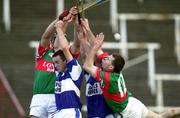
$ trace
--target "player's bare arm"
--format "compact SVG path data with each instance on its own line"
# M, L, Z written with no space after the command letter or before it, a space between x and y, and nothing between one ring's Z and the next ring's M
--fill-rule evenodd
M55 25L55 27L57 32L59 43L59 48L62 48L64 54L66 58L66 59L68 62L72 60L73 58L69 50L69 44L65 36L64 35L64 31L63 33L62 28L65 22L64 22L62 20L58 21Z
M96 72L97 68L98 67L94 66L94 59L97 52L101 47L103 43L104 38L104 34L102 33L101 33L97 35L96 38L93 39L91 45L92 43L92 47L90 52L88 56L86 57L85 62L83 66L84 69L90 74L94 77L96 77Z
M94 34L91 29L89 25L89 23L88 19L84 19L82 22L83 27L86 29L88 37L88 40L91 44L91 40L95 38ZM100 48L97 52L96 54L97 56L103 53L104 53L102 49Z
M70 22L75 17L74 14L77 14L77 8L75 7L73 7L69 10L65 11L59 15L57 17L54 21L52 21L46 29L43 34L40 42L43 47L47 47L49 44L54 32L56 31L54 27L55 24L59 19L61 16L64 21L68 21L66 22L64 23L62 29L62 30L65 34L68 24L68 22Z
M70 50L72 54L76 54L79 53L80 49L80 40L79 40L77 35L79 35L77 33L80 26L79 22L78 24L78 19L77 15L76 15L73 21L74 23L74 39L72 45L70 46Z
M49 24L49 26L48 26L43 34L40 42L43 47L47 47L49 45L51 38L52 37L54 32L55 32L54 24L58 21L58 19L57 17L54 21Z
M89 54L90 50L90 45L88 41L87 42L88 34L87 36L87 31L83 25L83 19L81 19L81 25L78 25L77 30L77 34L76 32L78 40L81 42L80 45L81 58L84 63L84 61L85 59L88 54Z

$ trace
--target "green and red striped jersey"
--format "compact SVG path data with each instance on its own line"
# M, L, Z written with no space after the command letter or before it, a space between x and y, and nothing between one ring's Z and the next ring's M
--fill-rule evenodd
M33 94L52 94L54 93L55 79L56 79L55 70L52 60L52 57L53 53L51 49L50 50L50 45L48 48L44 48L40 45L39 44L38 51L38 55L36 59L35 73L35 77L33 89Z
M125 82L123 76L121 72L120 73L116 73L108 72L104 71L99 68L98 68L96 72L96 80L99 81L100 81L102 90L103 91L103 95L108 105L115 113L119 113L123 111L126 107L128 102L128 97L131 96L131 93L128 91L127 90Z

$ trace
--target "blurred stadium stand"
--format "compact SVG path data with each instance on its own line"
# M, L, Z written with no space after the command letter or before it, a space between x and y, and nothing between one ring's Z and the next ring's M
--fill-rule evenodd
M34 60L35 50L29 47L29 41L36 41L40 40L42 34L49 23L55 18L56 14L56 0L10 0L11 10L11 32L6 32L2 19L3 15L1 11L0 13L0 65L12 89L16 95L20 103L23 107L27 116L29 112L29 105L31 100L32 94L33 79L34 69ZM157 43L161 45L160 49L155 51L155 67L156 73L175 74L180 74L180 67L177 62L176 54L174 52L175 41L174 30L174 20L159 21L150 21L141 19L143 20L127 20L127 30L128 42L136 42ZM148 61L143 61L143 62L131 67L124 70L125 80L130 91L147 106L156 106L156 95L152 95L149 87L148 86ZM118 0L118 13L143 13L150 14L154 13L165 14L180 14L180 8L179 10L180 0ZM105 42L114 42L119 43L119 41L115 40L110 24L110 10L109 3L106 3L101 6L93 8L85 12L86 17L89 19L92 29L96 34L100 32L104 32L106 36L105 37ZM180 91L179 81L163 81L163 88L164 102L163 100L165 106L180 106ZM146 50L133 50L128 50L129 60L133 59L146 53ZM72 26L71 24L67 34L69 39L72 39L73 35ZM74 4L69 0L65 0L65 8L70 8ZM84 89L82 89L82 101L85 105L85 100ZM119 49L104 49L111 52L119 52ZM9 107L3 107L4 113L9 113ZM3 92L2 86L0 86L2 91L0 92L0 96L2 96ZM0 99L10 99L6 97L5 98L1 97ZM84 111L83 113L83 117L86 118ZM16 114L17 118L20 117ZM2 6L2 0L0 6ZM7 103L1 103L2 105ZM85 86L81 87L84 88Z
M16 96L8 82L7 79L3 73L1 69L0 70L0 105L1 103L0 108L0 118L4 118L6 117L11 118L15 117L24 118L25 116L25 112L18 100Z

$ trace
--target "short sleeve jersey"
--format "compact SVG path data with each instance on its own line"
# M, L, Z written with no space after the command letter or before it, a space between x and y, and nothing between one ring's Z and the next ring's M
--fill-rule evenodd
M127 91L127 90L123 76L121 72L119 73L113 73L104 71L99 68L98 68L96 72L96 80L101 82L101 86L105 100L108 105L115 113L119 113L123 111L126 107L128 102L128 97L131 96L131 93Z
M52 61L52 57L53 53L50 48L50 46L47 48L43 48L39 43L38 51L38 55L36 59L35 73L35 77L33 89L33 94L52 94L54 93L55 77L56 79L55 73L55 69Z
M56 105L58 110L69 108L77 108L81 109L82 105L80 101L80 89L82 84L83 76L83 72L81 67L76 59L74 57L74 59L67 63L67 65L66 69L63 73L59 72L56 79L55 86L55 93Z

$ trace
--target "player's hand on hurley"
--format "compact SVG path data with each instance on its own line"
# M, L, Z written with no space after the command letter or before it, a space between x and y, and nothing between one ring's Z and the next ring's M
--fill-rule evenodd
M74 6L70 9L69 13L73 16L76 16L78 14L78 10L76 6Z
M75 18L78 12L78 10L76 6L72 7L69 11L69 12L67 16L63 18L63 21L67 22L71 22L71 21L75 20Z

